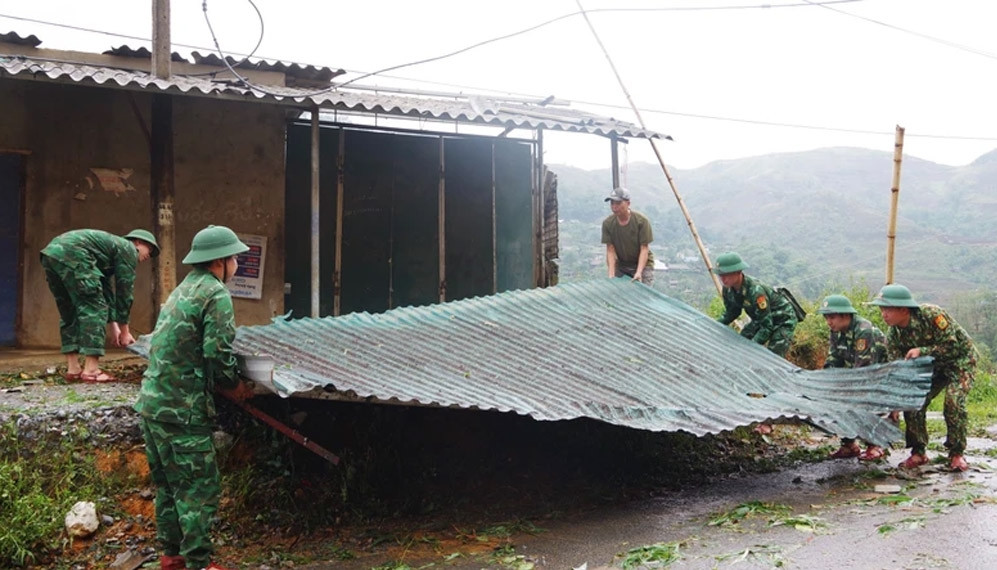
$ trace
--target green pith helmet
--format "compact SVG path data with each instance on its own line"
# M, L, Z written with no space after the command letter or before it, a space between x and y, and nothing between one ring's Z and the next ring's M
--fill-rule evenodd
M853 307L849 298L843 295L828 295L823 301L817 311L820 314L853 314L857 313L856 309Z
M156 257L160 254L160 249L156 240L152 233L143 229L135 229L122 237L129 239L138 239L143 241L150 245L150 253L152 257Z
M714 272L720 275L741 271L750 267L741 258L737 253L731 252L721 254L717 257L716 264L714 268Z
M210 225L197 233L192 240L191 250L181 262L185 264L196 264L229 257L249 250L248 246L242 242L232 230L224 226Z
M905 286L897 284L883 286L878 295L868 304L889 307L899 307L918 308L919 306L914 300L908 288Z

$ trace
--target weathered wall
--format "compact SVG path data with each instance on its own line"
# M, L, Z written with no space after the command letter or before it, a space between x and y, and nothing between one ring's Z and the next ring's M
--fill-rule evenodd
M20 346L58 346L58 315L36 253L53 237L70 229L90 227L122 234L136 227L151 228L149 149L129 97L149 124L151 95L96 88L0 79L0 149L27 150L25 201ZM174 99L174 126L178 281L186 274L187 268L179 264L196 232L210 223L227 225L239 232L268 237L263 300L235 300L238 324L262 324L283 310L284 112L276 106L227 102L184 97ZM139 266L132 315L132 329L144 333L152 330L152 263L144 263ZM121 172L119 188L100 183L93 168Z

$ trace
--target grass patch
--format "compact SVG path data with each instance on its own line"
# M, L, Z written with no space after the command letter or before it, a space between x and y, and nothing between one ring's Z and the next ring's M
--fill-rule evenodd
M666 543L657 543L634 548L619 556L622 560L621 565L624 570L629 570L644 567L666 567L682 558L680 550L686 546L685 540Z
M22 441L13 421L0 427L0 509L4 522L0 531L0 567L8 567L45 564L69 542L63 532L64 516L77 501L86 500L95 502L101 514L118 514L117 507L106 498L120 494L135 483L131 477L114 473L104 473L97 469L94 455L78 453L79 449L93 447L88 441L90 435L85 429L68 427L60 431L34 435L32 441Z

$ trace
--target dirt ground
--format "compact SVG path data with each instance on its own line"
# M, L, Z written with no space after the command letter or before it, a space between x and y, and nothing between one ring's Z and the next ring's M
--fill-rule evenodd
M238 568L368 569L447 568L463 569L620 568L628 551L669 543L677 544L678 558L670 568L869 568L902 569L936 568L981 569L997 567L997 518L994 440L972 438L968 455L972 468L968 473L951 473L936 463L908 473L895 467L907 454L895 449L888 461L867 465L854 460L785 462L775 471L760 473L747 470L697 479L671 465L667 471L681 478L672 484L636 485L603 501L575 490L579 481L607 476L598 466L607 460L596 451L577 465L589 466L589 473L572 473L563 493L532 494L533 487L556 488L559 481L542 480L530 467L540 456L514 455L488 436L499 425L516 439L548 437L526 420L482 420L473 412L424 419L408 413L406 422L420 438L440 437L426 428L433 422L461 435L446 445L456 446L455 456L466 457L468 449L484 448L486 456L508 454L509 467L497 471L490 457L475 459L465 470L422 490L456 506L425 516L408 511L374 517L351 517L342 524L301 535L228 536L224 532L220 547L221 559ZM0 417L58 408L65 412L86 408L127 410L134 398L143 361L124 353L108 355L107 367L126 379L121 383L94 385L63 385L51 368L61 362L53 353L0 353L0 372L21 379L0 389ZM150 548L154 529L149 490L138 489L121 499L125 510L139 521L117 521L94 541L120 540ZM142 471L141 448L98 451L100 469ZM743 504L769 503L790 509L779 516L762 513L724 524L709 524ZM794 426L777 426L776 440L794 441ZM811 448L835 442L818 434L804 443ZM346 410L337 410L337 422L360 421ZM111 561L106 556L83 565L92 568L106 567ZM412 467L424 483L428 463ZM75 546L80 554L95 546L82 541ZM591 427L583 435L594 438L600 434ZM467 481L478 473L481 469L482 482ZM633 469L650 469L648 465L635 463ZM444 497L450 488L456 496Z

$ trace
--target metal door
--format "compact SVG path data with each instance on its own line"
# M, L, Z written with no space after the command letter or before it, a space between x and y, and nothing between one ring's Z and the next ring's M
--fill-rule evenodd
M21 227L22 156L17 154L0 154L0 221L0 346L14 346L16 342L16 333L19 292L19 279Z

